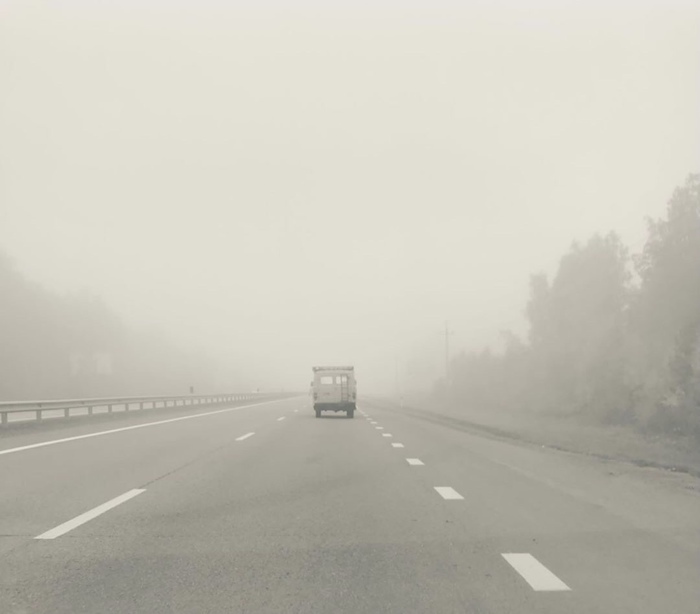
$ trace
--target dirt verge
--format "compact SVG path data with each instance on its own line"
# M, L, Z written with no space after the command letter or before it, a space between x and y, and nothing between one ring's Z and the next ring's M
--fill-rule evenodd
M497 438L508 439L609 460L626 461L642 467L653 467L674 472L681 472L700 477L700 446L696 440L681 435L674 439L661 436L645 435L630 427L583 424L573 416L551 415L494 411L477 411L453 404L442 403L426 397L402 405L390 399L373 399L373 401L429 421L448 425L455 428Z

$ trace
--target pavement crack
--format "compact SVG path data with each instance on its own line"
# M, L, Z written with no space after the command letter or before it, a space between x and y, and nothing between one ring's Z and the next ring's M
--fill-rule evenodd
M162 474L142 484L139 488L145 488L160 481L177 473L178 472L195 464L206 458L211 456L222 450L236 444L235 438L234 440L208 450L198 455L194 458L173 468L173 469Z

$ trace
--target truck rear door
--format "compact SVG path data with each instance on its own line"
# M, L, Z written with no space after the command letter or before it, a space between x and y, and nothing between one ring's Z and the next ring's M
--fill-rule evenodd
M318 375L318 384L317 388L318 394L316 401L318 403L340 403L342 399L341 392L341 385L339 380L337 381L338 376L331 373L322 373Z

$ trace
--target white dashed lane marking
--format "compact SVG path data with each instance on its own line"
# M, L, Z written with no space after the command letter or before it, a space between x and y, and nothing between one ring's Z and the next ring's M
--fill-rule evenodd
M414 458L408 458L406 459L409 465L416 466L423 466L424 464L420 459Z
M247 439L251 437L255 434L254 432L250 432L246 434L237 438L236 437L236 441L242 441Z
M378 426L376 426L375 429L379 430L383 430L384 427Z
M385 437L391 437L394 435L387 433L383 433L382 436Z
M392 447L397 448L404 448L404 445L401 443L391 443Z
M444 498L442 499L451 500L462 500L465 498L451 487L447 487L443 486L444 487L434 487L437 492Z
M284 416L282 417L280 417L276 420L278 421L282 421L286 418Z
M121 504L144 492L146 489L133 489L125 493L80 515L50 530L35 537L35 539L40 539L45 540L57 538L82 525Z
M566 591L571 590L567 585L529 553L505 553L501 555L535 591Z
M261 405L273 403L277 401L267 401L265 402L252 404L200 413L183 416L152 422L144 423L113 429L53 440L45 441L14 448L0 450L0 455L4 455L47 446L53 445L116 433L145 428L188 420L201 418L213 415L238 411Z

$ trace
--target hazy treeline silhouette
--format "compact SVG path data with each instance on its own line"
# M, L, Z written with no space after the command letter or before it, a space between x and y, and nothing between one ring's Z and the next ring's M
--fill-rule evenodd
M648 235L642 253L631 255L615 233L593 236L584 244L574 244L561 260L552 280L541 274L532 276L526 312L530 331L526 342L507 331L504 351L463 353L452 360L449 386L443 380L436 385L438 393L467 405L484 409L529 410L575 413L587 420L608 423L627 423L655 431L684 432L700 438L700 174L694 174L672 194L664 219L648 221Z
M155 394L187 394L192 384L197 392L221 392L213 388L225 386L234 389L235 383L226 380L216 366L204 356L175 347L160 332L131 330L100 300L85 295L59 296L27 280L17 271L8 257L0 251L0 400Z

